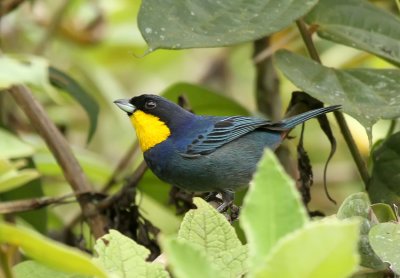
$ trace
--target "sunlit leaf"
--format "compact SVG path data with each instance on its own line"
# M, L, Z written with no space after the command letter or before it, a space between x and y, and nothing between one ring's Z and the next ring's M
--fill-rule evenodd
M282 29L293 23L296 19L307 13L317 2L316 0L303 1L299 0L276 0L266 1L260 0L249 2L244 0L202 1L187 0L183 1L163 0L144 0L139 11L138 22L140 30L151 50L160 48L177 49L199 47L214 47L231 45L254 40L266 36ZM162 16L159 15L162 10Z
M7 172L1 175L0 176L0 193L8 191L19 187L39 177L39 173L35 170L31 169L15 170L15 169Z
M89 118L90 122L90 128L89 128L87 141L89 142L97 128L97 122L99 111L99 107L97 103L93 97L78 83L72 78L68 75L60 70L53 67L49 67L49 76L51 84L61 89L70 95L80 104L87 114Z
M224 216L200 198L195 198L194 203L197 208L187 212L182 222L178 237L185 240L191 244L196 246L200 249L205 251L205 255L211 259L212 263L217 265L219 270L225 272L230 277L237 277L244 274L247 266L247 248L243 246L236 234L234 229L229 223Z
M371 228L369 235L370 242L373 249L383 261L390 263L392 269L396 274L400 275L400 254L399 250L400 242L400 225L397 223L380 223Z
M370 206L374 214L378 221L382 223L385 222L398 221L398 219L393 209L390 205L383 203L377 203Z
M400 34L400 22L399 17L389 13L373 4L363 0L338 0L334 1L328 0L320 0L319 2L306 18L307 22L318 26L318 35L326 39L366 51L381 57L395 64L400 65L400 52L399 48Z
M374 224L370 220L370 202L367 194L363 192L359 192L351 195L346 198L340 207L337 213L338 219L344 219L348 218L357 217L361 218L360 234L359 247L359 251L361 258L360 264L366 267L383 270L386 266L375 253L372 248L369 242L368 236L370 229Z
M240 219L240 224L245 232L249 248L249 262L252 268L258 268L275 244L284 236L302 227L308 220L307 214L301 200L300 195L295 186L294 181L289 178L271 151L267 149L263 157L259 163L258 168L250 185L249 191L245 197Z
M0 157L3 158L9 159L10 158L18 158L30 156L34 153L34 151L33 147L23 141L11 133L5 130L0 128Z
M21 84L31 85L37 87L48 89L51 87L48 81L48 62L43 58L31 55L23 55L15 56L1 54L0 59L0 89L5 89L9 88L14 85Z
M40 234L28 229L0 222L0 242L6 243L20 247L26 255L45 265L65 272L102 277L107 277L104 271L92 262L91 258L86 254L75 248L64 245L45 237Z
M297 278L301 277L314 278L343 278L348 277L356 270L358 263L357 245L358 237L358 225L357 221L340 221L331 219L327 219L323 221L311 222L293 233L283 238L273 249L270 254L263 262L263 267L255 273L254 277L274 277Z
M169 277L168 273L160 264L145 262L150 253L150 251L145 248L126 236L115 230L110 230L109 233L97 240L95 248L98 257L94 259L99 265L103 266L110 275L114 275L116 277Z
M373 168L371 178L368 187L368 193L372 203L386 203L390 205L395 204L400 205L400 187L398 186L400 183L400 141L400 132L397 132L388 138L377 148L372 152Z
M79 275L61 272L55 269L46 266L34 261L25 261L20 263L13 267L13 271L16 278L28 278L26 277L33 278L89 278L90 276Z
M400 70L371 69L337 70L323 66L316 62L308 58L283 50L276 54L276 63L285 76L297 86L319 100L329 104L342 104L344 112L350 115L359 121L366 129L370 137L371 135L371 127L380 119L393 119L400 116L400 82Z
M168 261L168 263L175 277L180 278L188 278L186 277L195 278L214 277L216 278L229 277L217 269L212 262L211 258L207 257L205 251L200 248L196 245L194 245L187 241L182 239L165 239L162 245Z

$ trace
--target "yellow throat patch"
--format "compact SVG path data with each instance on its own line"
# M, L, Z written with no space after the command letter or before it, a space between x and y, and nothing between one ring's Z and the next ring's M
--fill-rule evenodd
M163 121L162 121L157 117L153 115L148 114L140 110L136 110L130 117L132 123L136 131L140 146L143 152L144 152L167 139L171 133L170 130Z

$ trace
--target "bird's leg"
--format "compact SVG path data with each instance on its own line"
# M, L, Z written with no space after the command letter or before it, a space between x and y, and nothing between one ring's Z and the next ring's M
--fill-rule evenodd
M222 199L223 203L217 208L218 212L223 212L227 210L232 204L235 196L233 191L229 190L224 190L220 192Z
M219 193L217 192L208 192L210 193L205 193L207 194L203 197L205 201L209 202L210 201L214 201L215 199L220 200L216 195Z

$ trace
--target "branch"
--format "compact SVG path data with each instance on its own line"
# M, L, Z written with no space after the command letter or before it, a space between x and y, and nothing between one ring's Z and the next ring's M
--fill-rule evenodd
M342 112L336 111L335 110L334 114L342 134L348 146L352 156L355 162L361 177L366 188L370 179L368 170L364 160L361 155L353 138L349 128L345 119ZM304 21L300 19L296 21L299 30L308 51L312 59L320 63L321 61L312 39L311 35Z
M9 91L13 98L29 119L34 127L44 140L60 166L66 179L76 195L94 191L86 176L83 172L78 162L74 156L70 147L66 140L61 134L52 121L49 119L40 103L34 99L31 92L25 86L13 86ZM86 200L86 198L78 198L79 204L93 234L96 239L104 235L106 228L105 219L101 216L96 207L90 200Z
M70 193L63 196L57 197L46 197L27 199L20 200L14 201L0 202L0 214L7 214L11 213L28 211L42 208L43 207L53 204L60 203L64 203L66 199L70 198L71 197L75 195Z

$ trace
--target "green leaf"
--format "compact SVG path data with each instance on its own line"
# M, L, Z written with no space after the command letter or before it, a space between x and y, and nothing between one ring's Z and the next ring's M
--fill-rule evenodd
M392 269L396 274L400 275L400 254L399 250L400 242L400 227L398 223L380 223L371 228L369 236L370 243L373 249L383 261L390 263Z
M51 84L58 88L63 90L76 100L80 104L87 114L89 118L90 124L87 141L89 143L96 130L99 111L99 107L95 99L72 78L68 75L60 70L53 67L49 67L49 76Z
M221 116L238 115L248 115L249 113L246 109L237 103L230 99L218 93L199 86L188 83L178 83L171 86L161 93L162 96L174 102L177 102L178 97L182 95L187 98L192 109L196 114L211 115Z
M104 271L91 261L91 258L86 254L75 248L64 245L45 237L40 234L26 228L12 225L0 222L0 242L6 243L20 247L26 255L47 266L52 267L64 272L101 277L107 277Z
M309 278L334 278L347 277L357 268L358 262L357 246L358 236L358 222L354 221L340 221L333 219L324 219L326 220L315 222L311 222L302 228L283 238L273 249L268 257L263 262L263 267L256 272L254 277L262 277Z
M243 0L217 1L203 1L187 0L183 1L163 0L144 0L139 11L138 20L139 28L151 51L159 48L174 49L201 47L219 47L251 41L268 35L278 31L290 25L298 18L306 14L317 2L316 0L305 1L295 0L273 0L267 1L259 0L250 2ZM159 15L162 10L162 16Z
M207 257L205 252L197 245L192 244L186 240L180 239L164 239L162 243L163 250L167 257L168 263L175 277L180 278L198 278L211 277L215 278L226 277L213 263L210 257Z
M370 220L370 202L367 194L362 192L358 192L351 195L346 198L340 207L337 214L337 219L344 219L354 217L360 217L361 219L360 233L359 248L359 253L361 257L360 265L371 268L382 270L386 268L386 266L375 253L372 248L369 242L368 236L370 229L374 224Z
M19 170L10 162L6 160L0 158L0 167L3 169L0 172L0 193L9 191L17 188L39 177L39 173L33 169L27 169Z
M400 183L400 141L400 132L397 132L388 138L377 148L372 152L373 168L371 178L368 187L368 193L372 203L386 203L390 205L395 204L400 204L400 187L398 186Z
M290 52L285 50L280 50L275 56L277 65L287 78L297 86L319 100L329 104L343 104L343 112L347 113L359 121L366 129L369 136L371 136L371 126L380 119L393 119L400 116L400 82L400 70L370 69L344 70L337 70L323 66L318 63L307 58Z
M238 277L245 273L247 266L247 248L241 243L236 234L234 229L229 223L224 216L200 198L194 198L193 201L197 208L186 213L181 225L178 236L179 239L183 239L200 249L205 251L206 256L211 258L212 263L217 265L219 269L225 273L230 277Z
M0 157L8 159L25 157L33 155L34 151L33 147L30 145L24 142L20 139L11 133L7 131L4 129L0 128ZM1 56L0 55L0 60L1 60Z
M243 207L241 212L240 223L247 237L249 249L250 263L252 268L257 268L263 262L273 246L284 236L302 227L308 220L307 214L293 180L288 177L270 149L266 149L263 157L259 163L258 168L251 183L247 194L244 200Z
M399 49L400 33L400 22L399 18L387 12L364 0L338 0L334 1L328 0L320 0L313 10L309 13L306 19L309 24L318 25L318 35L323 38L369 52L381 57L395 64L400 65L400 53Z
M383 203L377 203L370 206L375 216L380 223L387 222L395 221L396 223L398 220L398 219L393 209L390 205Z
M86 276L74 274L70 274L58 271L58 270L50 268L34 261L25 261L20 263L13 267L13 271L16 278L72 278L82 278L89 277L91 276Z
M46 60L40 57L35 56L31 55L6 55L2 54L0 57L0 90L7 89L14 85L20 84L24 84L46 89L52 88L48 82L48 74L47 70L48 64Z
M117 277L169 277L168 273L160 264L145 262L150 253L150 251L145 248L126 236L115 230L110 230L108 234L105 235L96 241L95 249L98 257L93 260L105 268L108 273Z

